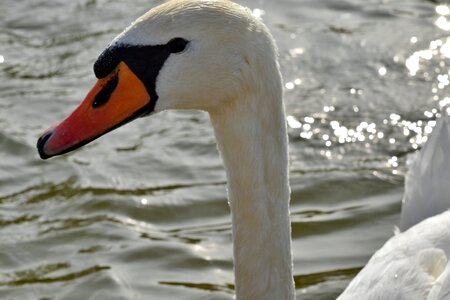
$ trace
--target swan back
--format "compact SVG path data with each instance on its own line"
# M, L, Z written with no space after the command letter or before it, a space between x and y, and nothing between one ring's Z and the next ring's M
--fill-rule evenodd
M406 180L404 200L401 217L401 228L403 232L399 232L385 243L383 247L374 254L367 264L338 299L343 300L365 299L370 300L384 300L388 299L403 300L416 299L439 300L450 300L450 209L450 138L450 119L445 113L437 122L433 131L423 148L409 161L409 169Z
M405 188L405 192L402 207L400 229L403 231L427 218L438 214L450 208L450 117L444 112L442 117L436 121L435 127L433 131L429 136L427 141L419 153L408 160L409 170L406 177Z
M364 268L352 281L338 300L354 300L358 299L375 300L382 300L393 299L398 300L427 299L444 300L443 293L450 290L450 282L448 265L450 254L450 237L449 233L450 223L450 210L425 220L404 232L400 233L389 239L383 247L375 253Z

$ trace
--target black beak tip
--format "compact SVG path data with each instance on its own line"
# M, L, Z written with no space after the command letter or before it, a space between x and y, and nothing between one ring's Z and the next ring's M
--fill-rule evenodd
M37 148L41 159L47 159L51 157L51 155L49 155L44 151L44 147L46 143L53 133L53 131L49 131L41 136L38 140L37 143Z

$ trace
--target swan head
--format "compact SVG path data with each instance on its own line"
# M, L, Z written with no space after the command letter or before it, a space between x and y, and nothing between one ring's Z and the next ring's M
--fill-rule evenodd
M42 134L37 145L40 156L44 159L71 151L134 119L168 109L197 109L213 112L241 97L238 96L252 88L258 88L253 79L260 73L266 72L264 65L271 61L276 63L274 43L265 26L251 14L249 10L229 1L223 0L172 0L152 9L138 19L114 39L110 45L101 53L94 65L94 72L98 80L78 107L68 116L57 125L52 127Z

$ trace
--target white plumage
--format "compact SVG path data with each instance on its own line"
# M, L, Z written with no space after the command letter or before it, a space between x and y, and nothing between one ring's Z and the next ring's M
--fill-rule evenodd
M295 300L292 268L289 211L288 159L286 123L282 98L282 86L275 45L272 37L265 25L252 15L251 11L230 1L216 0L183 0L167 2L151 10L140 18L115 39L112 43L132 45L152 45L164 43L175 37L181 37L189 41L189 46L182 54L170 56L157 76L156 91L159 97L154 112L170 109L200 109L208 112L214 129L218 146L227 172L228 194L232 217L236 298L240 300Z
M405 193L401 217L401 232L396 233L381 249L376 252L364 268L349 285L345 291L338 299L343 300L414 300L418 299L435 300L450 300L450 210L450 145L450 118L446 115L437 121L435 128L424 147L409 162L409 170L406 178Z

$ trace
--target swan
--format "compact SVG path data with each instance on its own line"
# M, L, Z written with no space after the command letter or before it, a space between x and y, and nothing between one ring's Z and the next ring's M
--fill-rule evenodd
M78 107L66 118L43 133L38 141L37 146L41 158L45 159L74 150L110 131L137 118L170 109L197 109L208 111L227 174L228 196L231 209L236 299L241 300L293 300L295 296L290 235L287 135L282 94L282 86L275 44L271 35L263 23L252 15L248 9L226 0L172 0L150 10L117 36L100 55L94 65L94 72L98 80ZM450 299L450 268L447 258L450 254L450 212L442 212L450 206L441 201L450 193L436 193L435 178L428 178L429 174L446 174L448 164L445 155L446 147L450 147L450 131L447 118L443 118L437 125L433 134L419 155L408 176L401 225L403 232L395 235L376 253L339 298L341 300L355 300ZM423 204L423 196L430 197L434 193L444 205Z
M101 53L94 65L94 72L98 80L78 107L57 125L50 128L39 138L37 145L40 156L44 159L74 150L108 132L139 117L170 109L198 109L208 112L227 174L228 196L231 210L236 299L241 300L293 300L295 296L291 250L291 231L289 215L290 188L288 182L288 160L286 123L282 98L282 84L274 41L266 26L251 14L250 10L230 1L222 0L172 0L155 7L139 18L113 40L109 46Z
M409 168L405 183L405 191L400 219L400 227L394 236L387 241L383 247L378 250L337 300L354 300L358 299L375 300L413 300L417 299L438 300L450 300L450 168L450 116L443 112L428 140L418 154L409 159Z

